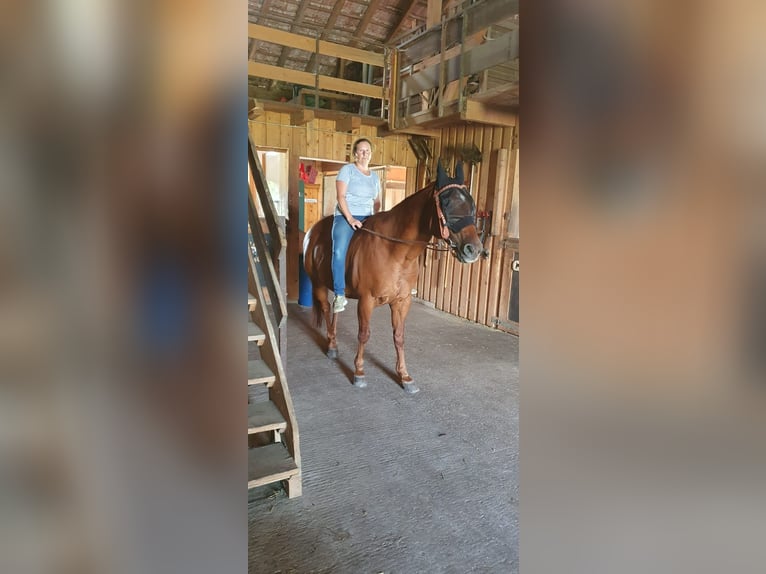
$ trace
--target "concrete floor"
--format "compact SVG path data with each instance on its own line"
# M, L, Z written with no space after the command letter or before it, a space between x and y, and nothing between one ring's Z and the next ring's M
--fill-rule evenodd
M413 573L518 573L518 338L445 314L418 302L413 303L406 325L407 368L422 391L409 397L393 380L395 361L388 306L377 308L373 314L371 339L366 354L367 389L351 387L356 340L356 302L352 300L340 318L338 330L339 361L326 359L323 340L311 324L311 310L290 304L287 328L287 375L299 425L303 467L303 496L290 501L278 484L251 491L249 499L250 573L406 574Z

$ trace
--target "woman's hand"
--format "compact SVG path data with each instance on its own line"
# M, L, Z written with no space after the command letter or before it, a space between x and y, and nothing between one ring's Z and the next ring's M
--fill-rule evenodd
M354 218L353 217L350 221L349 219L349 225L355 230L360 228L364 225L360 221Z

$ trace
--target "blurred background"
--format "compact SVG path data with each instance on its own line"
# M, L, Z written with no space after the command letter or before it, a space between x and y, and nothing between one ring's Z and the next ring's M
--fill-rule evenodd
M525 147L522 182L527 200L521 217L527 248L521 304L525 328L521 343L521 573L534 572L761 572L766 555L759 539L766 525L765 481L766 319L762 298L766 288L766 201L764 197L766 144L764 27L766 7L756 2L618 2L573 0L536 2L524 6L522 112Z
M244 572L247 552L244 425L247 401L242 381L245 369L245 320L231 317L246 293L245 240L246 61L240 56L247 41L245 2L78 0L74 2L3 2L0 10L3 86L0 113L0 450L0 572Z

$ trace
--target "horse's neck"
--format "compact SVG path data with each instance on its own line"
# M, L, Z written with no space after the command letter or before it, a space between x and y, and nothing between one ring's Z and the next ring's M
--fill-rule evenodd
M435 209L433 194L434 183L406 198L389 211L393 216L400 233L407 239L428 240L433 234L433 221Z

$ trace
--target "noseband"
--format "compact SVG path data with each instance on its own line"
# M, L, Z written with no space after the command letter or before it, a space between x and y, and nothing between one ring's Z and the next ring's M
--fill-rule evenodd
M435 201L438 219L440 225L441 237L448 241L450 232L457 233L469 225L475 224L475 205L471 205L471 214L455 219L450 218L450 221L446 218L441 205L442 195L448 190L454 189L465 190L465 184L452 183L444 186L435 194Z

